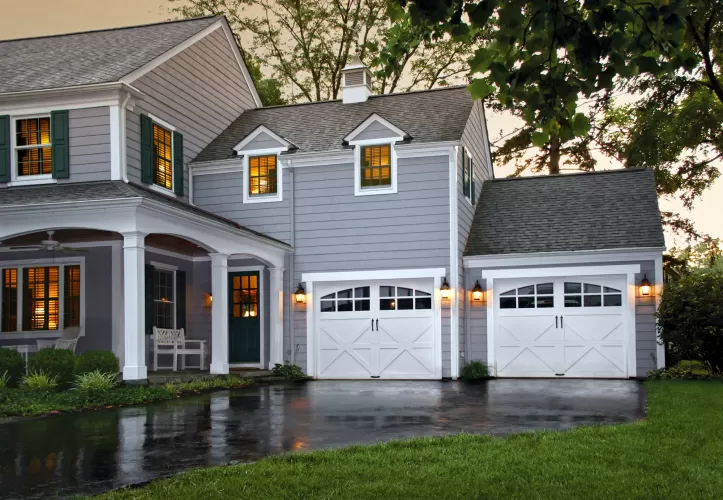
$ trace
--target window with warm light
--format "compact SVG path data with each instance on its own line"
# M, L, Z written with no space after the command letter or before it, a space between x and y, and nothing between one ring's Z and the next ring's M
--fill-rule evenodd
M277 194L277 155L263 155L261 156L251 156L249 159L248 192L249 196L256 196L273 195Z
M25 177L52 174L51 120L49 116L19 119L15 121L15 145L17 164L17 174L18 178Z
M360 184L362 189L371 188L387 187L392 185L391 145L383 145L361 146L360 155Z
M232 289L232 317L237 318L253 318L258 316L259 308L259 283L257 274L234 276L231 283Z
M81 264L60 264L49 266L31 266L0 269L0 294L1 298L0 309L0 332L5 333L57 330L81 325L82 280L81 279Z
M154 309L154 326L159 328L170 329L175 328L175 289L174 282L175 275L174 271L170 271L158 269L154 269L153 293Z
M173 161L172 152L173 148L172 139L172 132L153 122L153 182L154 184L169 190L173 189Z

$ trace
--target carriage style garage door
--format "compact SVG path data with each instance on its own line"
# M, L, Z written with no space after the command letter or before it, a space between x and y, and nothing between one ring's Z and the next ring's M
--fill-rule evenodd
M362 282L332 282L315 284L315 305L318 377L330 379L435 379L435 361L437 352L440 348L435 333L435 307L433 279L405 279Z
M626 365L627 350L635 347L627 345L627 330L633 326L627 324L626 276L517 279L495 281L495 337L494 341L497 375L503 377L563 377L624 378L628 376Z

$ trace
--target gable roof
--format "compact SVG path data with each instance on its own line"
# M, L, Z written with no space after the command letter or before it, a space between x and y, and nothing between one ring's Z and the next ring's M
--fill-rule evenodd
M591 173L501 179L484 182L464 256L633 248L659 248L665 246L653 169L621 169Z
M142 67L218 21L221 16L210 16L200 18L86 32L31 38L0 41L0 94L116 82L132 72Z
M344 138L374 113L382 117L410 135L414 142L460 140L474 102L465 87L451 87L423 91L372 96L364 103L345 104L339 100L260 108L246 111L204 149L193 161L197 162L216 161L234 158L233 148L260 125L264 125L298 147L287 154L341 150L345 148Z

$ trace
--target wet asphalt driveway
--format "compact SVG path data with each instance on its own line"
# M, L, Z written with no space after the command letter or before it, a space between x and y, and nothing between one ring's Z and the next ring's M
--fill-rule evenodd
M0 424L0 498L46 497L99 492L179 472L187 468L253 460L292 450L309 450L424 436L438 436L460 432L502 434L539 430L561 430L581 425L623 423L644 417L645 397L642 384L633 381L535 380L498 380L472 385L457 382L329 381L218 392L164 403L11 422Z

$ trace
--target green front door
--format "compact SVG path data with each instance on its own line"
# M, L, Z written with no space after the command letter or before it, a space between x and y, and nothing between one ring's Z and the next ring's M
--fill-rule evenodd
M236 272L229 275L229 363L260 363L260 337L259 272Z

